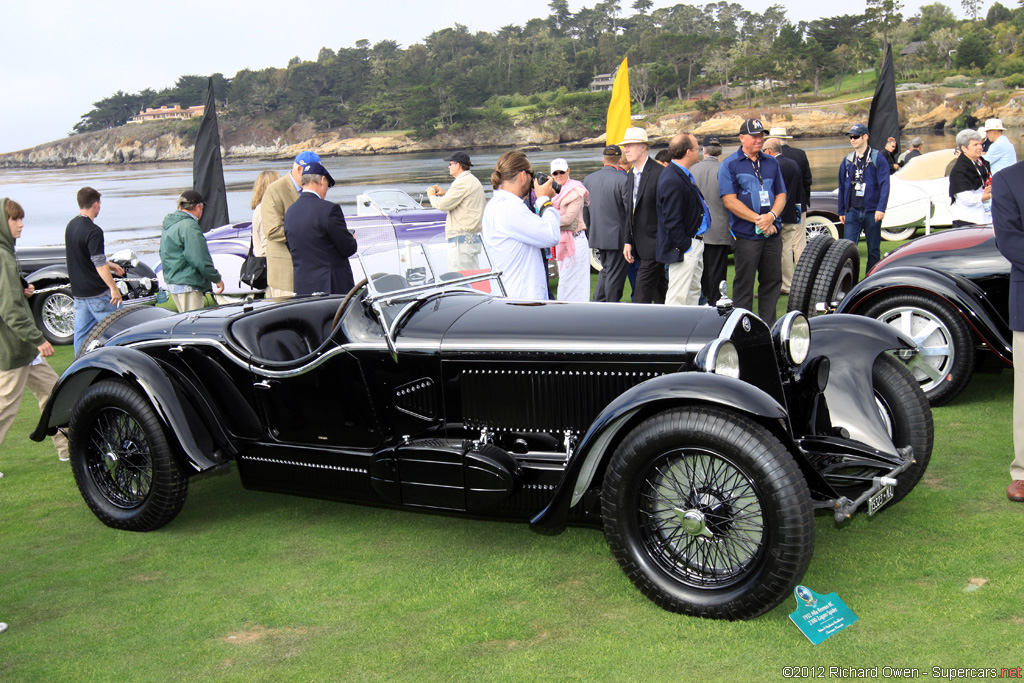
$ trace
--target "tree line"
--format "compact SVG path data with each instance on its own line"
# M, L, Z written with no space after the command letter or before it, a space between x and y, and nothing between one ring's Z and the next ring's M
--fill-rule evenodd
M827 88L838 90L844 77L876 66L889 43L896 53L911 44L914 50L895 61L901 79L930 80L953 73L1004 76L1024 81L1021 34L1024 30L1024 6L1010 10L997 1L982 19L980 0L961 0L969 19L961 20L941 1L925 6L916 14L904 19L900 0L867 0L867 12L792 23L781 4L758 13L724 0L700 6L683 4L652 10L652 0L635 0L627 16L618 0L607 0L571 13L567 0L551 0L549 16L473 34L462 24L432 32L423 41L404 48L393 40L357 41L353 47L322 48L314 61L292 58L286 66L240 71L230 78L214 73L215 94L224 119L243 121L257 118L282 131L300 120L312 122L318 130L346 128L359 132L411 129L419 138L468 126L509 126L508 108L519 107L518 114L539 119L553 113L574 115L578 125L600 128L609 94L586 92L594 75L611 72L625 55L629 58L632 95L637 108L664 106L698 97L697 106L706 111L726 103L723 86L743 87L746 96L820 97ZM120 126L142 109L176 103L185 107L205 103L206 76L182 75L173 87L130 94L120 91L95 103L74 127L73 134Z

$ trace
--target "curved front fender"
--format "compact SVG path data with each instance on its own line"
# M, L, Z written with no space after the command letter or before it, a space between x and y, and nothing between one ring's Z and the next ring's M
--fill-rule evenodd
M34 284L40 282L47 282L55 280L61 280L66 284L70 285L68 271L66 265L56 265L42 268L27 275L25 279L28 284Z
M221 458L211 457L199 443L194 432L195 425L189 422L181 401L171 382L158 363L149 356L136 350L122 347L102 347L82 356L73 362L61 377L42 412L41 418L30 438L41 442L47 435L68 424L75 404L82 393L102 376L114 375L138 386L149 400L166 431L174 435L185 457L196 471L202 471L216 466L222 462Z
M833 314L810 318L812 344L806 362L797 370L797 374L821 357L828 358L830 365L829 379L824 393L831 418L832 426L846 429L852 438L891 455L898 455L875 402L872 372L875 359L884 351L916 348L914 342L892 327L874 319L856 315Z
M900 291L916 292L940 297L954 307L979 338L1007 363L1012 363L1012 335L990 298L974 283L961 276L928 268L909 266L894 266L886 268L858 283L840 303L837 312L859 314L867 305L881 296L894 294Z
M676 405L689 404L717 405L769 420L787 420L787 410L767 393L744 381L704 372L693 371L660 376L638 385L620 395L599 414L580 441L549 504L530 522L535 526L548 529L564 526L569 508L578 503L589 487L596 473L609 454L608 447L623 428L638 411L653 404L662 404L666 408Z

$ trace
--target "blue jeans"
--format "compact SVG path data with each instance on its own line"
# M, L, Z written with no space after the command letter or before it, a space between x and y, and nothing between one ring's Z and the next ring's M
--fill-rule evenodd
M75 320L73 348L77 357L83 342L95 326L104 318L118 309L110 301L110 293L105 293L94 297L82 298L74 298Z
M863 230L867 247L867 260L864 273L869 272L880 259L880 245L881 237L880 230L881 222L874 219L875 211L868 211L862 208L849 208L845 216L844 238L858 245L861 233Z

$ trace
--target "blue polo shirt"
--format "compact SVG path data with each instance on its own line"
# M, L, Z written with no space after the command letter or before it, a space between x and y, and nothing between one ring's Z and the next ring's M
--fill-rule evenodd
M760 151L756 161L751 161L740 149L721 162L718 175L720 195L735 194L739 200L756 213L761 214L769 213L777 195L787 193L778 161ZM750 239L765 239L764 235L757 233L754 223L740 218L729 211L730 230L735 238ZM762 190L767 191L767 205L763 205L760 194ZM777 218L775 226L780 227L781 223Z

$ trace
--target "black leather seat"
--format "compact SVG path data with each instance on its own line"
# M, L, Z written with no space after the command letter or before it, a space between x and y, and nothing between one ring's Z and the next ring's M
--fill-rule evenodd
M320 347L329 335L331 323L340 301L336 296L326 299L301 300L257 311L235 320L230 327L230 336L235 343L255 358L272 362L289 362L305 357Z

